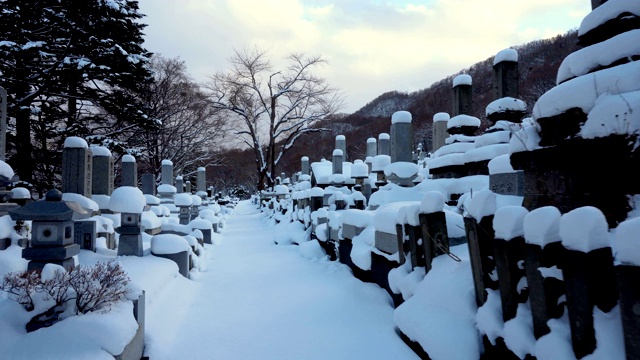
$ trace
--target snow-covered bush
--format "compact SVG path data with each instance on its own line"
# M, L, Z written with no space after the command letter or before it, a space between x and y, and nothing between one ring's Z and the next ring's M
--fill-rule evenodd
M46 265L42 271L28 271L9 273L4 276L0 289L9 294L10 298L23 305L26 311L37 309L48 308L43 314L52 312L56 309L64 308L68 314L68 306L72 306L71 313L80 314L96 311L108 311L113 303L124 299L126 294L130 291L127 287L130 279L121 266L113 261L98 263L93 266L77 266L68 273L63 267L55 265ZM37 304L41 301L45 304ZM54 302L46 304L50 301Z

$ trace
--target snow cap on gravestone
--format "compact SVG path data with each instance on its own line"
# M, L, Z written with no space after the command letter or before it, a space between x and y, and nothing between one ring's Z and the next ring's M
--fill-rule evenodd
M67 137L64 142L64 148L81 148L88 149L89 147L86 141L83 139L79 137L71 136L72 137Z
M546 206L532 210L524 217L524 234L526 243L537 245L543 248L549 244L561 241L560 232L560 221L562 214L558 208L551 206Z
M411 123L412 121L412 116L410 112L406 111L397 111L392 114L392 118L391 120L392 124L403 123Z
M122 213L142 213L147 202L145 195L138 188L130 186L121 186L113 191L109 201L109 210Z

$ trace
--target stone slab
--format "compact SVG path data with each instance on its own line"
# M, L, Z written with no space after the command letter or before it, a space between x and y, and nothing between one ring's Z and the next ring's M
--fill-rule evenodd
M357 227L353 225L349 224L344 224L342 225L343 233L343 238L346 239L352 239L356 236L360 234L364 229L364 228Z
M379 250L385 253L389 254L393 254L398 252L398 242L397 235L379 231L375 231L375 247Z
M141 234L133 235L127 235L121 234L119 238L118 249L118 256L134 256L143 257L143 246Z
M96 221L92 220L85 221L74 221L74 230L73 235L74 243L80 245L82 249L89 250L95 252L96 250Z
M183 251L178 253L172 254L156 254L152 252L152 255L163 258L173 261L177 264L180 274L186 278L188 278L189 270L189 255L187 251Z
M70 244L65 246L43 247L30 247L22 250L22 257L27 260L45 261L49 260L54 261L58 260L59 261L70 258L76 255L80 252L80 246L76 244Z

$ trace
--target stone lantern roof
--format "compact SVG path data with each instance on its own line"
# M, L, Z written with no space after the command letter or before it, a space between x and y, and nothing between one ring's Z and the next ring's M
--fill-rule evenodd
M59 190L53 189L46 193L44 201L38 201L29 203L17 209L8 211L12 220L24 220L47 221L65 221L72 220L74 212L82 214L87 214L87 211L81 207L78 203L62 201L62 194Z

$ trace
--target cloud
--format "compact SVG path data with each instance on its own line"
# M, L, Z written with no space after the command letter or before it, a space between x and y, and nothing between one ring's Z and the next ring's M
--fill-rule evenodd
M318 72L347 93L348 112L354 111L387 90L413 91L428 87L431 83L487 58L505 48L541 38L550 37L577 27L591 7L587 0L484 0L424 0L420 1L346 0L168 0L140 0L141 12L147 14L147 48L170 57L181 56L195 78L204 79L209 74L224 70L233 50L256 45L268 49L275 65L290 52L303 52L323 55L330 63Z

